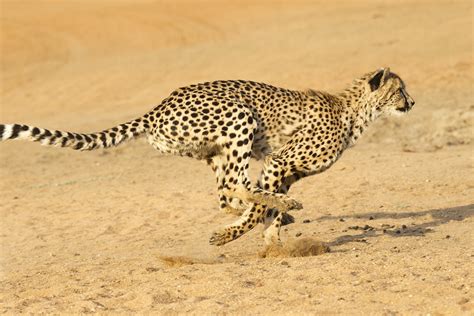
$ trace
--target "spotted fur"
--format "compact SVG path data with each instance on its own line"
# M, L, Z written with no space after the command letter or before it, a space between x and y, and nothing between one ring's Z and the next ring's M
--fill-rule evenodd
M369 73L354 81L349 88L338 94L331 94L315 90L301 91L290 90L250 81L216 81L192 85L175 90L157 106L140 118L98 133L82 134L50 130L18 124L0 125L0 140L25 139L47 145L83 150L90 150L115 146L129 139L144 135L152 146L164 154L187 156L206 161L215 172L221 209L233 213L241 214L238 220L213 234L209 243L216 245L222 245L239 237L260 223L265 225L265 239L267 243L279 242L279 231L282 224L293 222L293 217L286 211L303 208L301 204L287 195L290 186L301 178L323 172L339 158L344 150L354 144L368 125L380 115L407 112L414 104L413 99L409 96L401 79L387 68ZM250 157L264 160L264 166L258 183L254 185L249 181L248 172Z

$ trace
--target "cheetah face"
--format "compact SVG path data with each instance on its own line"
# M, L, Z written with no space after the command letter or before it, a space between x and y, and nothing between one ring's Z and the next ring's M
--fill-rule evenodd
M373 104L377 115L401 115L407 113L414 106L415 102L406 91L405 84L399 76L390 72L389 67L375 71L368 79L369 97L370 102Z

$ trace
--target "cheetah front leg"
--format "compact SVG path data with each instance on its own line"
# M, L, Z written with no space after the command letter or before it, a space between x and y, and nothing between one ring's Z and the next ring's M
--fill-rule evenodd
M285 180L286 192L292 184L302 178L314 174L321 173L332 165L337 159L336 149L331 146L327 149L318 142L319 136L329 134L320 131L308 130L303 130L293 136L291 140L276 153L291 167L292 174ZM264 232L265 242L269 244L280 241L280 233L281 223L283 219L283 214L274 214L267 220L265 220L266 229Z
M275 208L279 209L284 212L292 210L298 210L303 208L303 205L298 201L284 194L279 193L266 190L262 190L261 188L257 187L246 188L242 187L237 188L224 190L224 194L229 197L234 198L255 204L263 204L269 207Z

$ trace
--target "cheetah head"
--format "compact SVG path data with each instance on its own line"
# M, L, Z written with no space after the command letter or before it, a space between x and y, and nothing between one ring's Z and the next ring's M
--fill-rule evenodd
M414 106L415 102L406 91L405 84L399 76L391 72L389 68L382 68L368 75L366 82L366 87L368 100L372 105L377 115L400 115L408 112Z

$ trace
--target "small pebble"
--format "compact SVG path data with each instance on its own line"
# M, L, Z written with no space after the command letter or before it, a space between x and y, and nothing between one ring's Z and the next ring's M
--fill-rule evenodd
M373 230L373 227L369 226L370 225L365 225L363 228L363 230Z
M402 225L402 229L406 229L408 227L406 225Z
M305 219L304 221L303 219L303 223L308 223L312 222L308 219Z
M294 236L299 237L303 234L301 232L297 232L299 233L295 233L297 234Z
M402 232L400 230L396 230L396 234L400 234Z
M340 222L344 222L346 221L342 218L340 218L339 220Z
M452 237L450 235L446 235L445 238L448 239Z
M374 220L374 218L375 217L371 216L370 215L369 220Z

